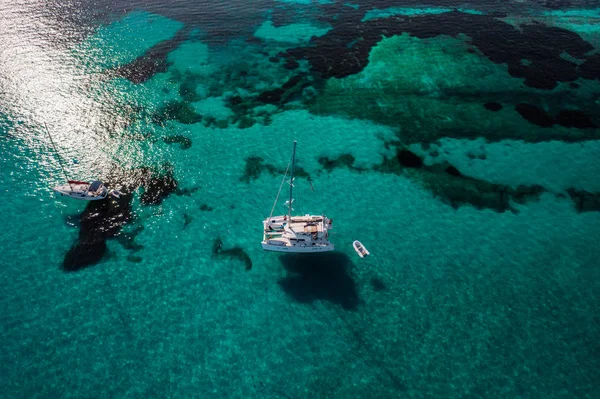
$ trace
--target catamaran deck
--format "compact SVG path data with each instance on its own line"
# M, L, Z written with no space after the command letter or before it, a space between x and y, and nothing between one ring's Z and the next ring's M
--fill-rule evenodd
M322 233L326 231L324 220L323 216L309 215L303 216L292 216L290 219L286 216L278 216L269 218L264 221L265 231L266 233L279 232L283 232L285 227L286 230L290 230L296 233L306 233L310 234L315 233ZM331 228L330 223L328 228Z
M320 215L289 216L288 215L271 217L264 220L264 235L262 244L264 249L279 251L310 252L321 251L329 251L334 249L333 245L328 241L328 231L331 227L331 220Z

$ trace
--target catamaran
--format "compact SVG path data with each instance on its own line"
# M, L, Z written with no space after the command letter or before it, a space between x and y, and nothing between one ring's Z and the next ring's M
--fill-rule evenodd
M53 147L59 158L59 163L67 181L67 184L53 187L53 191L60 195L75 199L88 201L105 199L108 194L119 199L121 194L118 190L109 190L101 181L97 180L89 182L84 181L70 180L68 177L50 133L45 123L44 124Z
M303 216L292 216L292 210L295 166L296 158L296 141L294 141L293 146L292 158L285 173L272 209L269 217L263 220L264 231L262 245L263 249L269 251L300 253L311 253L331 251L334 250L334 245L329 240L329 235L328 231L332 229L332 220L323 215L316 215L306 214ZM289 199L286 203L288 210L287 215L272 216L286 178L288 170L290 170L290 179L288 182L290 186L289 195Z

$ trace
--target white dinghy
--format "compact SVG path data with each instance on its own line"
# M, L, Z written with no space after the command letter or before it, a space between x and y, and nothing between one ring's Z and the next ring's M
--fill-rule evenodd
M366 248L360 241L356 240L353 242L353 246L358 255L362 258L363 258L370 255L370 253Z

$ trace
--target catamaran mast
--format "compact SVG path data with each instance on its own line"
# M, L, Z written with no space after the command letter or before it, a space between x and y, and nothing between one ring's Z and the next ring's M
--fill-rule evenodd
M67 181L72 191L73 189L73 188L70 182L63 165L61 159L60 155L57 150L52 138L50 134L46 124L44 120L44 125L48 134L53 147L58 156L59 163L61 167L63 174L64 174Z
M291 164L290 185L290 192L288 204L288 216L291 222L292 203L293 199L293 183L295 167L295 161L296 147L297 141L294 140L293 147L293 151Z

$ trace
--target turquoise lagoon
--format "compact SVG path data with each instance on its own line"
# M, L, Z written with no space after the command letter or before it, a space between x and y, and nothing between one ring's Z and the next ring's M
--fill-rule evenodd
M509 99L538 98L552 113L567 104L588 103L586 112L596 121L598 82L580 77L578 90L563 82L550 91L525 86L522 79L510 75L506 65L469 50L464 38L393 35L371 48L365 69L351 76L322 79L311 71L309 62L300 59L296 69L285 68L282 52L328 34L336 23L313 20L311 11L288 22L256 21L256 42L240 37L216 44L204 29L143 9L135 9L98 24L79 41L53 46L53 36L12 32L10 23L31 26L45 17L6 13L0 33L9 45L1 57L0 144L2 282L1 398L155 397L256 398L594 397L598 392L598 369L600 220L595 193L600 193L597 131L554 126L546 129L521 118ZM63 181L57 158L62 157L72 178L89 179L146 167L160 175L169 172L178 185L155 204L141 202L145 189L124 179L111 182L131 190L131 216L107 242L100 260L70 272L63 270L64 257L81 236L80 216L88 204L54 197L49 187ZM295 139L298 143L298 165L304 172L296 182L296 212L325 213L335 221L331 239L337 251L305 258L262 251L262 219L269 214ZM122 72L161 43L172 43L153 62L162 68L139 67L136 84ZM577 13L538 14L547 24L551 16L576 24ZM359 238L373 255L361 260L350 245ZM495 97L505 106L497 112L486 111L480 100ZM409 9L389 12L417 18L431 10ZM417 166L397 158L405 150L423 161ZM47 122L61 155L52 151L43 125ZM279 2L274 7L309 7L303 2ZM52 34L64 28L51 25L40 28Z

